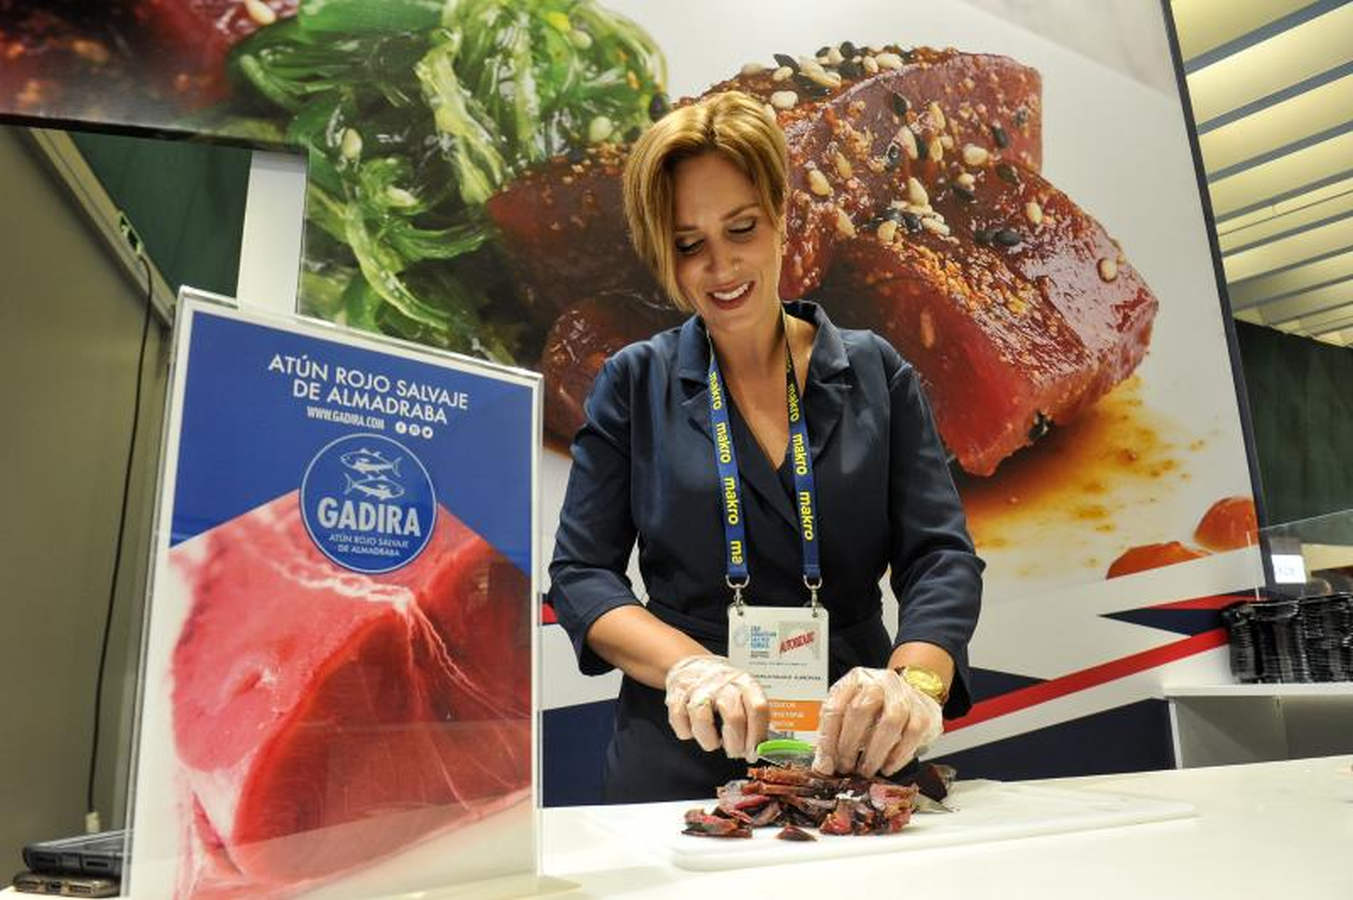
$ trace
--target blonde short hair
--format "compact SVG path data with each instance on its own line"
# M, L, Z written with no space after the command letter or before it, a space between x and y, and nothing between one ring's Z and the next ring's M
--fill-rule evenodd
M675 281L674 170L678 162L707 153L717 153L736 165L752 182L764 213L771 219L777 232L783 234L788 162L785 134L764 104L741 91L730 91L711 95L689 105L674 108L645 131L631 148L623 174L624 209L634 248L678 308L688 312L692 309Z

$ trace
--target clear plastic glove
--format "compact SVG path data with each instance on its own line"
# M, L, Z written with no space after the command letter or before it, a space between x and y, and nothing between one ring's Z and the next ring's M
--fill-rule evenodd
M813 764L814 769L824 774L855 773L868 777L878 774L891 775L900 769L941 734L943 729L942 712L939 703L907 682L893 670L857 667L851 670L833 685L822 708L818 741Z
M670 667L666 677L666 703L670 725L680 740L695 739L704 751L715 751L721 746L728 757L755 761L755 747L765 739L769 715L768 701L762 688L750 674L732 665L726 657L712 655L693 655L681 659ZM720 719L721 729L715 722L716 711Z

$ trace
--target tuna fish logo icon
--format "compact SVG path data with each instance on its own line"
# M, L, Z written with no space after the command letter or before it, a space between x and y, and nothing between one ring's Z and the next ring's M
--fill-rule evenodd
M340 455L340 462L347 468L351 469L363 476L372 476L390 473L395 477L399 477L399 464L402 458L398 457L392 460L388 460L378 451L373 451L364 447L354 451Z
M346 485L345 494L354 491L381 500L389 500L397 498L405 494L402 486L390 479L378 476L362 479L355 479L350 475L346 475Z
M387 572L407 564L425 548L437 518L437 503L431 479L424 465L407 447L382 435L360 434L338 439L319 451L308 466L301 487L303 519L313 541L330 560L346 568L369 573Z
M344 494L355 492L384 502L403 496L406 490L394 478L399 478L399 464L402 457L388 459L379 452L363 448L340 455L339 462L346 468L358 473L358 477L345 473L346 485Z

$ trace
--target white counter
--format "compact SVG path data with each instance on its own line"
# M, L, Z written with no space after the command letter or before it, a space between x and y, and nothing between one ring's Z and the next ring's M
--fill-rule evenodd
M693 872L676 868L657 851L645 853L595 821L609 812L604 806L544 810L544 875L541 896L760 900L765 897L864 900L901 897L912 900L1036 898L1040 900L1353 900L1353 755L1222 767L1055 780L1035 784L1113 792L1192 804L1199 814L1194 818L1002 841L718 872ZM467 886L417 894L423 900L478 897L522 890L518 884ZM697 803L669 803L672 835L680 830L681 810Z
M1353 900L1353 757L1345 756L1249 765L1056 780L1044 784L1119 792L1194 804L1197 818L990 843L712 873L690 872L674 867L657 852L645 856L595 823L598 807L550 809L544 812L545 874L576 883L580 892L568 896L740 900L765 897L866 898L904 897L919 900L1035 897L1041 900L1090 900L1180 898L1192 900L1246 900L1271 897L1283 900ZM674 804L673 831L680 830L680 808L691 804Z

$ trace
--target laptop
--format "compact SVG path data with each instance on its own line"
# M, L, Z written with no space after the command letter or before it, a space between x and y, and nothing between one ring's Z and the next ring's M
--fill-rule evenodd
M35 873L79 875L119 879L122 873L126 835L125 828L99 833L31 843L23 847L24 864Z

